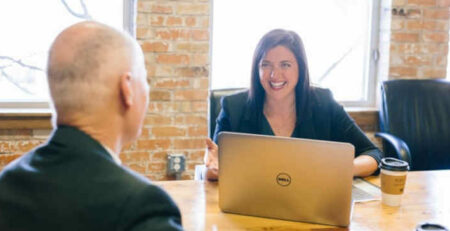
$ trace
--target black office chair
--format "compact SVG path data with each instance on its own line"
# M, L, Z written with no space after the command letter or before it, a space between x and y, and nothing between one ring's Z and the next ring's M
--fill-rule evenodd
M246 88L230 88L226 89L215 89L210 91L210 120L209 124L210 128L209 127L210 133L210 138L213 139L215 129L216 125L216 120L220 112L221 108L221 101L222 97L237 93L246 90Z
M382 103L380 111L380 133L376 133L375 135L383 138L385 155L402 159L410 163L411 170L421 170L450 169L450 82L443 80L392 80L383 82L381 89L382 99Z
M218 115L219 115L221 108L221 101L222 97L236 93L247 90L244 88L230 88L226 89L215 89L210 91L210 108L209 131L209 136L212 140L214 135L216 124L216 120ZM205 178L206 169L205 165L196 165L195 167L194 180L204 180Z

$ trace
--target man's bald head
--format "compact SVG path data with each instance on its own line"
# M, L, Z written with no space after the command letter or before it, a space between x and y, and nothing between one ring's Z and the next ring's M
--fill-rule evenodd
M66 29L57 37L52 45L49 53L47 73L50 91L59 122L60 119L69 117L72 113L79 113L86 114L93 113L104 106L110 106L111 103L117 101L117 89L120 75L127 72L132 72L136 71L136 67L142 58L141 52L131 37L108 26L95 22L83 22L74 25Z

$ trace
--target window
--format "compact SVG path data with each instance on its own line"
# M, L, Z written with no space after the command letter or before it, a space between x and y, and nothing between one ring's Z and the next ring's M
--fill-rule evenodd
M253 1L227 0L227 1L213 1L212 72L212 89L243 87L249 87L252 56L259 39L266 33L272 29L281 28L295 31L299 34L305 45L309 66L311 82L315 85L331 89L335 98L346 105L369 106L375 106L375 57L371 54L376 54L378 13L379 7L376 0L331 0L309 1L287 0L267 0Z
M48 108L48 102L49 98L45 72L48 50L56 35L69 25L88 19L93 19L120 29L124 28L134 36L134 24L135 0L48 0L44 1L24 0L15 0L13 1L0 1L0 26L2 33L0 37L0 108Z

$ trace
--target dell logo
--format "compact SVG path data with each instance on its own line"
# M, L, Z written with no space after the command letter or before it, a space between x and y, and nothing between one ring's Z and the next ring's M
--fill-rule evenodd
M281 173L277 175L276 180L278 184L282 186L286 186L290 185L291 181L291 177L287 174L285 173Z

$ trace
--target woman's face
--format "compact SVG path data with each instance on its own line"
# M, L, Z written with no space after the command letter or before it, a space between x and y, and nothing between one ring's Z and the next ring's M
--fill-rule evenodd
M297 60L292 52L286 47L279 45L269 50L265 56L261 60L259 64L259 70L260 82L264 89L266 94L266 100L280 100L285 99L288 97L295 97L295 88L298 82L299 73Z

